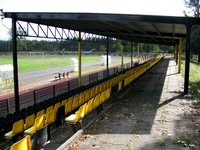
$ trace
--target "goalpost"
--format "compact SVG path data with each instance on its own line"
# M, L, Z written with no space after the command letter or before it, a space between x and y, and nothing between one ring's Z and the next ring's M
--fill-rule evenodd
M29 57L36 56L36 55L39 56L37 55L42 56L43 59L45 55L45 52L29 52Z
M29 51L25 52L26 51L23 52L18 52L19 55L24 56L30 56L28 57L37 56L42 56L43 59L45 56L45 52Z

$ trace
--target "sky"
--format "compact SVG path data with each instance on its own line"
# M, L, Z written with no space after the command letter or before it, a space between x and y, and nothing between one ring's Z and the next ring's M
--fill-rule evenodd
M177 16L183 16L183 10L185 10L184 4L184 0L0 0L0 9L3 9L4 12L78 12L101 13L107 13L130 14L135 14L154 15ZM11 28L11 21L12 20L4 18L6 19L1 19L0 24L0 40L6 40L9 38L8 33L8 29L6 28Z

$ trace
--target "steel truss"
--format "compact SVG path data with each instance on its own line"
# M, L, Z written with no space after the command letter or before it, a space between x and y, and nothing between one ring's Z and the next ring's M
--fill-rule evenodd
M71 40L78 41L79 37L78 38L79 31L71 30L53 26L51 26L40 24L33 23L20 21L16 21L17 29L17 36L29 37L42 38L54 39L59 40ZM81 35L81 40L85 42L93 42L102 43L106 43L107 39L107 37L105 36L89 33L82 32ZM117 39L113 38L109 38L109 42L115 41Z

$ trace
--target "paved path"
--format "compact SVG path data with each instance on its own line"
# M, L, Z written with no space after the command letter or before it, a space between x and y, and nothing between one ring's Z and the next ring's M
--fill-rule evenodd
M67 66L63 67L60 67L48 69L41 70L29 72L24 73L20 73L19 76L19 81L22 82L27 82L40 80L40 79L48 77L54 77L54 73L71 71L73 70L73 67L71 66ZM93 62L91 63L87 63L82 65L82 67L87 67L91 66L100 65L100 63L98 62Z
M199 117L191 120L191 109L192 102L189 95L184 96L182 95L183 89L183 80L179 73L178 75L174 60L166 59L157 65L142 77L137 83L137 84L128 89L124 94L120 96L118 101L97 119L97 121L87 128L81 136L65 149L82 150L152 150L156 149L161 150L198 149L200 148L199 142L200 132L197 130L200 125ZM199 121L199 126L196 125L195 121Z
M48 78L49 77L55 78L54 77L54 73L62 72L66 71L65 72L73 70L73 67L71 66L63 66L65 67L60 67L48 69L41 70L29 72L21 73L19 73L19 82L24 84L24 83L32 81L36 81ZM84 63L82 64L82 68L86 68L90 66L99 66L103 63L101 62L91 62L89 63ZM112 57L112 63L118 62L120 61L120 57Z

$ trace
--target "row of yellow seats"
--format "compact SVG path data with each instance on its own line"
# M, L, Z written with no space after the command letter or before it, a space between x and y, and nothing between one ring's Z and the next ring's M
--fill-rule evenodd
M104 82L89 89L70 97L69 98L62 101L62 105L65 105L65 114L67 114L71 112L80 106L85 103L89 100L93 98L100 93L105 90L117 84L118 82L118 77L116 77L114 78Z
M156 64L163 56L162 55L158 55L160 56L156 57L156 59L151 60L144 64L129 71L128 74L129 75L125 80L124 86L128 85L128 84L141 75L152 66ZM130 72L133 71L135 72L131 74Z
M36 118L35 114L29 115L27 118L26 116L25 123L23 119L19 120L14 123L11 131L5 134L5 137L9 139L10 139L16 135L20 133L33 134L38 130L43 127L43 126L48 125L54 122L56 118L56 109L54 109L49 111L45 114L42 114L40 111L40 116L37 112L37 116Z
M65 119L66 122L70 123L75 124L79 121L86 115L90 113L90 112L96 108L101 104L106 101L110 97L111 93L111 88L110 88L106 90L105 90L99 94L97 95L86 103L81 106L75 113L76 114L72 114Z

